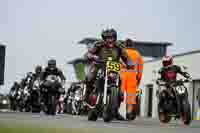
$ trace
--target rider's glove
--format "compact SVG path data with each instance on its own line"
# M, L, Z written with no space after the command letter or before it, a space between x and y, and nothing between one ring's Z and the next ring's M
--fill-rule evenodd
M192 81L192 79L193 78L189 77L187 79L188 83L190 81Z
M100 58L98 56L94 55L93 54L93 58L92 56L93 60L98 60Z
M99 57L90 53L88 54L88 58L94 60L98 60L99 58Z

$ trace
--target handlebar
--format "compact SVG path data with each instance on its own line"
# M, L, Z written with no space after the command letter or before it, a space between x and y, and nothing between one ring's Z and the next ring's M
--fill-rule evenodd
M180 85L181 85L185 83L187 83L191 81L190 79L183 79L185 80L181 79L179 80L173 81L165 82L161 80L157 80L156 83L161 86L170 85L177 85L175 86Z
M105 64L106 62L106 61L98 59L93 61L97 64Z

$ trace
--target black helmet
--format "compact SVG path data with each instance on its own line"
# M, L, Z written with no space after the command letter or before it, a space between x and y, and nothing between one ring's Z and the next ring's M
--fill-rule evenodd
M55 69L56 67L56 60L54 59L50 59L48 62L48 67L51 69Z
M125 47L133 47L133 42L134 44L133 40L132 40L128 38L129 39L126 39L124 43Z
M18 82L16 80L14 83L14 86L17 86L18 84Z
M104 40L109 37L113 37L116 42L117 38L117 34L116 30L112 29L105 29L107 30L103 30L101 35L103 40Z
M36 65L35 72L36 73L40 73L42 70L42 66L38 65L37 67Z

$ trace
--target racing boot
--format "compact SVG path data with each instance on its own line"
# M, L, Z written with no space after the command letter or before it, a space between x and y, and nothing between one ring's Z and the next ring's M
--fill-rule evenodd
M137 115L136 112L136 105L132 105L132 110L128 110L127 114L126 115L127 120L130 121L135 120Z

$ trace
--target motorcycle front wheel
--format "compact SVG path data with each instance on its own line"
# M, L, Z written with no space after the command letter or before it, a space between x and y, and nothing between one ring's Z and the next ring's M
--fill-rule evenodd
M114 117L116 116L116 112L115 112L118 108L118 94L117 89L116 87L113 87L109 88L109 93L107 93L107 98L106 105L104 105L103 112L103 118L104 122L110 122L113 118Z
M53 115L57 114L56 113L56 104L57 106L56 101L56 96L55 95L51 95L49 98L48 112L47 110L48 114Z
M161 107L160 106L158 103L158 114L160 122L165 123L169 123L171 121L171 117L169 113L165 111L160 112Z

